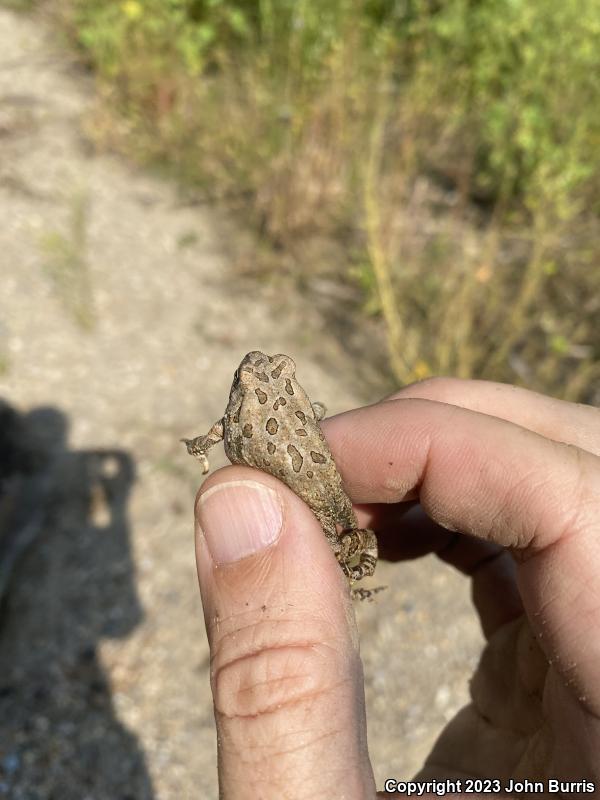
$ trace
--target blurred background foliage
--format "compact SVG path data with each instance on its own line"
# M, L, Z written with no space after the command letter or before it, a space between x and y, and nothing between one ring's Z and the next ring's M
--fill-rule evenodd
M519 382L570 399L600 401L600 266L598 262L600 184L600 0L268 0L60 0L60 19L98 77L101 101L92 131L100 145L122 148L142 160L167 165L183 181L243 212L274 256L261 260L262 270L287 270L304 280L318 274L361 288L361 314L380 317L385 328L391 371L401 384L436 373ZM307 242L333 242L322 257Z

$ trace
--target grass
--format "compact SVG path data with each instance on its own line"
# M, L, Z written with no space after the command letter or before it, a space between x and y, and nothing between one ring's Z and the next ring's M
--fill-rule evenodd
M84 193L76 192L72 197L70 211L69 228L67 236L55 230L47 232L40 238L40 248L42 252L44 270L54 287L55 292L66 310L80 329L87 332L91 331L95 324L92 286L86 251L87 199Z
M19 12L26 12L30 11L35 8L39 0L0 0L0 7L6 8L12 10Z
M102 0L64 0L59 6L63 23L97 74L101 101L92 125L99 144L121 148L143 162L164 164L186 184L242 213L258 233L257 253L272 249L263 265L292 264L300 282L325 269L340 281L357 284L363 293L363 314L379 316L386 335L390 370L400 384L440 372L516 382L571 399L593 398L600 362L598 231L597 213L600 206L600 84L600 0L500 0L395 3L384 0L171 0ZM333 264L315 263L309 243L320 237L336 242L344 255Z

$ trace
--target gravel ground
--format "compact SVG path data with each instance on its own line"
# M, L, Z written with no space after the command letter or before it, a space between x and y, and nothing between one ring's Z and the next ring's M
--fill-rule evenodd
M200 473L177 439L203 430L222 413L234 368L248 349L291 353L310 396L325 402L331 414L378 398L382 390L357 367L342 335L309 298L292 296L277 284L242 284L232 271L223 242L236 234L231 223L211 209L183 202L175 187L110 155L96 153L81 131L94 96L94 84L64 50L44 20L0 10L0 395L52 454L52 489L38 540L14 574L0 629L0 795L22 800L216 799L215 739L208 679L208 653L194 568L191 513ZM467 682L483 643L470 606L468 583L433 559L378 568L377 581L391 588L357 609L365 669L371 753L380 785L386 776L410 777L419 767L442 726L467 699Z

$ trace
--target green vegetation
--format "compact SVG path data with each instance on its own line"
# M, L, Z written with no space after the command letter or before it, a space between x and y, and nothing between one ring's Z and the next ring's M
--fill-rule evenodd
M340 279L358 282L365 294L364 313L381 315L385 323L391 368L401 383L439 372L516 381L572 399L588 398L600 370L600 267L597 253L600 186L600 0L403 0L64 0L67 23L99 77L104 106L94 126L99 139L125 148L142 159L167 163L182 178L242 210L303 276L325 267L305 261L306 241L317 236L338 242L342 256L333 268Z
M4 7L18 12L27 12L32 10L35 6L37 0L0 0L0 7Z
M87 222L87 199L83 193L77 191L71 199L70 208L69 230L67 235L54 231L47 232L40 238L40 246L44 260L44 270L52 283L57 295L77 325L84 331L92 330L95 323L91 279L86 254Z

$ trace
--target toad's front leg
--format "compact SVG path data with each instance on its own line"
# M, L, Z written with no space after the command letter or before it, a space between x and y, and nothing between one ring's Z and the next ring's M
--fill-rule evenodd
M224 427L223 418L213 424L207 434L196 437L192 439L181 439L186 445L189 454L201 461L204 475L209 471L209 463L206 454L208 450L224 438Z

